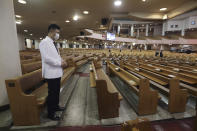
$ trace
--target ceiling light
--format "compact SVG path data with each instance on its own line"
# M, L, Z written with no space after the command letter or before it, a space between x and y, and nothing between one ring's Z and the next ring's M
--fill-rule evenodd
M117 6L121 6L122 2L121 0L116 0L115 2L114 0L114 5Z
M142 0L142 2L146 2L146 0Z
M22 21L20 20L16 20L16 24L22 24Z
M30 34L31 37L33 34Z
M89 14L89 11L83 11L83 14Z
M67 20L64 22L68 23L71 21Z
M21 18L21 16L19 15L15 15L16 18Z
M24 0L18 0L18 2L22 4L26 4L27 2Z
M24 32L28 32L28 30L24 30Z
M163 17L163 20L165 20L169 17L168 16L166 13Z
M78 15L75 15L73 18L73 20L77 21L79 19Z
M161 8L160 11L164 11L168 9L166 8Z
M42 38L39 39L42 40Z

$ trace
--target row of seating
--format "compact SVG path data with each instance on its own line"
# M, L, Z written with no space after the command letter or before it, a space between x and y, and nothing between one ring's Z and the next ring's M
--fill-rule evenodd
M122 100L122 96L121 95L112 82L106 74L102 68L101 61L93 61L90 67L90 87L92 88L96 88L97 96L98 109L99 115L99 119L104 119L117 117L119 116L119 112L120 102Z
M6 80L6 85L8 96L10 103L11 110L14 123L15 126L19 126L26 125L24 126L32 125L36 125L40 124L40 114L43 108L47 98L48 94L48 90L47 86L48 86L44 79L42 78L41 63L39 60L38 62L36 62L25 64L22 65L23 73L23 75L16 78ZM62 77L61 82L62 86L68 79L76 70L78 68L87 62L88 62L88 57L78 56L79 57L71 56L64 57L66 56L62 57L68 64L64 69L64 74Z

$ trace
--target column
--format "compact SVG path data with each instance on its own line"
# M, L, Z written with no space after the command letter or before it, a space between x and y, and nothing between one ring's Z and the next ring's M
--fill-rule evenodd
M19 47L19 50L25 50L25 39L24 35L20 34L17 34Z
M146 24L146 32L145 36L148 36L149 28L149 24Z
M162 32L162 36L165 36L166 27L166 23L163 23Z
M79 48L82 48L82 44L79 44Z
M134 34L134 25L132 24L130 28L130 36L132 36L133 38Z
M0 0L0 19L1 17L0 24L0 30L1 28L0 37L0 64L1 62L0 69L0 97L1 95L0 103L0 107L5 105L9 104L7 94L5 83L5 80L9 78L14 78L21 75L20 59L19 54L19 46L18 42L16 26L15 21L15 16L14 11L13 0Z
M69 48L69 45L66 41L65 48Z
M119 36L120 32L120 25L118 25L117 35L118 34Z
M86 46L87 50L88 48L88 43Z
M183 20L182 23L181 36L185 36L185 20Z
M140 35L138 34L140 33L140 29L137 29L137 39Z

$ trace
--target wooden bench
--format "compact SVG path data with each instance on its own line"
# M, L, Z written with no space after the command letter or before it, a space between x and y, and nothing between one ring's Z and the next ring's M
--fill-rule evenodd
M99 119L105 119L119 117L119 114L120 100L122 100L122 96L121 95L116 88L104 71L103 72L102 66L97 66L95 69L95 66L93 62L92 61L92 65L90 67L90 87L95 88L96 88L97 95L97 99L99 115Z
M40 114L41 110L45 103L48 95L48 86L47 84L42 77L42 73L41 69L34 71L23 75L14 79L10 79L5 81L9 100L13 119L15 127L16 126L22 126L39 125L40 123ZM61 79L61 85L63 85L70 76L74 73L76 68L73 66L69 66L69 65L65 67L64 68L64 73ZM63 59L66 60L66 58Z
M124 68L147 78L150 80L159 83L157 84L152 83L153 87L159 90L167 96L168 96L168 110L170 113L185 112L188 95L188 94L187 90L183 89L180 88L179 80L176 78L172 78L170 79L166 77L157 74L154 72L159 72L154 69L146 68L146 66L139 66L140 67L131 66L130 64L126 64L123 61L122 64L124 64L120 66ZM140 72L145 69L149 69L150 71L145 71L149 74L145 74L144 72ZM168 84L163 84L163 83L167 83ZM142 68L143 67L145 68L143 69ZM137 68L138 70L135 69Z
M77 68L81 67L83 65L89 61L83 56L78 56L76 57L72 57L72 58L68 60L68 64L69 63Z
M35 62L26 64L22 64L21 66L22 70L22 74L30 73L31 72L39 69L43 66L42 65L41 61L37 61L39 62Z
M6 83L7 90L10 103L11 110L14 123L15 126L21 126L36 125L40 124L40 116L41 108L44 104L46 100L48 94L47 83L45 83L42 77L42 73L41 69L36 71L35 71L16 78L14 79L10 79L5 81Z
M129 73L123 69L115 65L110 62L107 62L107 71L116 75L121 78L124 82L128 84L138 97L138 102L133 107L138 114L140 115L144 115L153 114L157 112L157 108L159 96L158 95L158 91L152 91L149 86L149 82L148 79L140 79L133 75Z

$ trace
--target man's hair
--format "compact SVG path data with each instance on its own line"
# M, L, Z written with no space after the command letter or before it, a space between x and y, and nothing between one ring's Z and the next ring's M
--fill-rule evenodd
M52 30L56 30L56 29L60 30L60 27L59 26L55 24L51 24L50 26L49 24L48 31L49 32Z

